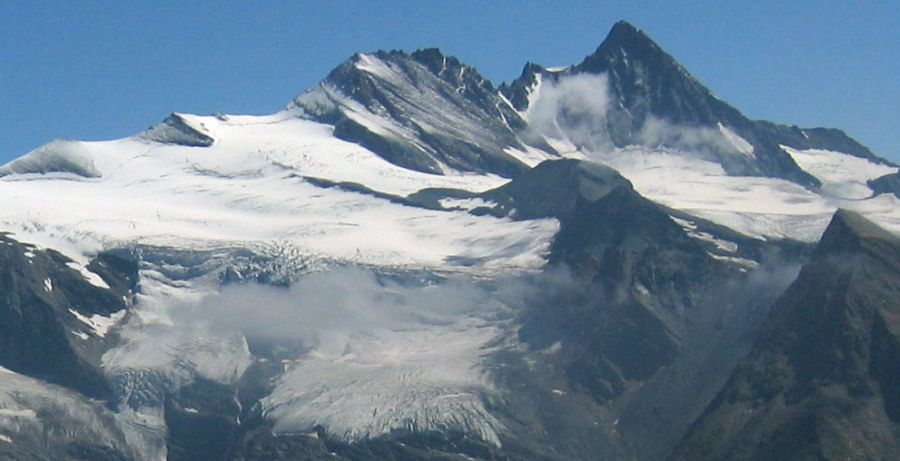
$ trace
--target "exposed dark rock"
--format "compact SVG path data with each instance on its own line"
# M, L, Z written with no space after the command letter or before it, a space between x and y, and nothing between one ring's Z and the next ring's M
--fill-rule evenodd
M139 135L142 138L153 141L166 144L174 144L195 147L207 147L213 144L215 140L204 127L196 127L187 122L183 116L174 113L165 118L162 123L153 126Z
M107 338L99 337L71 312L87 317L95 315L108 316L129 306L136 277L133 264L119 256L103 255L94 260L89 266L109 278L110 289L99 288L88 282L80 273L66 265L70 260L51 250L39 250L0 234L0 263L5 268L0 274L0 365L15 371L68 387L92 397L105 397L109 391L106 381L96 367L100 349Z
M566 265L582 278L597 283L612 296L620 296L617 290L631 291L638 283L651 292L673 300L667 306L668 310L675 311L691 306L690 294L714 272L718 263L668 215L667 210L641 196L632 187L631 183L610 168L593 163L574 160L545 161L508 184L480 196L497 204L492 213L522 219L554 217L560 220L561 228L553 243L550 262ZM688 275L698 280L693 288L687 280Z
M531 346L532 355L505 357L495 371L497 380L512 390L495 412L509 412L509 426L519 427L516 440L532 440L531 453L550 446L563 459L591 459L585 454L614 459L658 459L666 454L724 382L731 367L747 352L768 306L788 284L792 276L765 272L805 258L809 249L782 242L755 241L683 213L674 212L641 197L626 179L605 166L573 160L546 161L501 188L481 194L482 199L497 204L486 212L521 219L556 217L562 226L551 248L552 265L566 267L574 279L564 274L530 282L538 287L525 310L518 337ZM748 249L742 255L765 264L760 275L713 258L710 249L671 219L672 213L695 224L699 229Z
M839 210L817 246L813 259L803 267L798 278L772 308L749 356L740 363L722 390L674 451L670 459L752 459L756 460L839 459L896 459L900 454L900 426L897 419L897 397L900 393L900 303L900 238L883 230L856 213Z
M167 398L165 405L165 420L168 431L167 448L169 461L221 461L227 458L240 433L240 414L241 410L233 388L201 379L181 388Z
M676 357L680 346L667 321L681 316L680 312L694 304L693 295L699 291L717 265L661 208L637 194L629 182L609 167L573 160L546 161L507 185L481 196L498 204L493 213L524 219L556 216L562 226L552 246L550 261L567 267L590 286L579 302L554 306L552 300L531 312L520 332L522 338L540 348L547 347L561 340L569 364L567 373L601 402L615 397L625 390L627 381L643 381ZM645 299L638 293L642 290L655 295L655 300Z
M466 437L440 434L419 434L353 443L329 441L321 431L313 431L307 434L274 434L267 428L260 428L246 433L230 459L234 461L254 461L258 460L287 461L327 460L332 461L454 461L470 460L481 461L512 460L533 460L544 459L527 455L519 457L504 454L496 448Z
M875 194L891 193L900 198L900 173L893 173L870 180L867 182L868 186L872 189Z

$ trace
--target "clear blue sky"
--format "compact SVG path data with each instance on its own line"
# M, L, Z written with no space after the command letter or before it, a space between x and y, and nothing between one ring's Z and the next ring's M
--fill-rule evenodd
M547 66L577 63L598 46L614 22L624 18L644 30L713 91L751 117L805 126L840 127L881 155L900 162L900 1L670 1L666 2L504 1L325 1L319 2L235 1L4 1L0 2L0 161L5 162L55 138L96 140L121 137L138 132L174 111L208 114L213 112L263 114L278 110L356 51L437 47L476 67L496 84L516 78L527 60Z

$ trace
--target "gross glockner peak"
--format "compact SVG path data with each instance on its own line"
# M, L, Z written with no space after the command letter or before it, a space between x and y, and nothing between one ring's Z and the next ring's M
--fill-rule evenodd
M100 142L55 140L0 168L0 444L0 458L122 460L408 460L795 459L818 450L827 458L897 459L899 347L896 323L899 209L895 188L898 169L837 130L803 129L748 119L710 92L645 33L620 21L596 51L576 65L554 67L528 63L519 79L496 87L473 68L435 48L356 54L278 113L263 116L171 114L160 123L127 138Z
M840 131L820 128L804 129L748 119L736 109L719 99L647 35L627 22L621 21L614 26L602 44L579 64L551 71L534 64L527 65L519 79L500 89L519 110L527 110L528 94L534 87L536 73L554 82L578 74L604 74L609 80L604 90L611 99L603 126L614 146L621 147L636 144L676 147L704 151L706 157L720 164L728 174L770 176L786 179L808 187L819 187L820 181L799 167L781 146L786 145L799 149L820 149L838 151L884 164L889 163ZM703 142L698 142L682 134L685 130L708 135Z

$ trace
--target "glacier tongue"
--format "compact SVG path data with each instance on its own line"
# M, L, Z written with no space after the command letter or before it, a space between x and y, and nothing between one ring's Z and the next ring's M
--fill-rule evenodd
M287 372L278 381L272 394L262 401L265 416L273 421L275 432L299 432L321 427L331 436L347 442L352 442L400 433L432 432L469 434L499 447L503 425L485 409L483 398L493 390L479 365L481 356L487 354L486 345L499 334L496 327L472 320L451 325L424 325L406 330L376 332L369 336L346 337L345 352L337 354L317 350L287 365Z
M307 347L294 356L280 359L284 370L270 395L261 401L262 412L278 433L296 433L321 428L331 437L350 442L412 432L463 433L499 446L503 426L485 407L484 400L496 393L485 369L486 356L502 347L509 332L508 309L477 284L461 279L435 281L383 279L360 269L346 268L304 276L287 291L253 286L227 290L215 304L222 317L237 321L250 335L299 340ZM264 300L270 320L255 319L244 310L251 300Z
M77 443L89 444L110 456L114 454L138 461L159 461L165 459L165 430L149 430L130 412L113 413L100 403L67 389L25 376L0 367L0 441L27 447L41 447L46 453L29 452L31 456L52 459L53 453L57 453Z
M145 262L141 274L141 295L128 322L118 330L125 342L103 355L103 367L120 397L120 412L142 419L147 427L165 430L161 410L166 394L199 378L225 384L235 383L254 361L279 363L281 367L270 395L260 401L262 413L277 433L307 432L319 428L335 439L351 442L398 434L432 432L466 434L499 447L504 425L487 410L484 402L496 394L485 363L490 354L507 345L512 333L509 308L468 276L443 277L421 272L398 272L387 269L383 275L365 268L299 265L278 276L294 281L289 288L243 283L216 287L225 267L233 267L237 260L225 253L198 267L183 266L169 253L160 256L144 255L149 261L164 260L165 264ZM278 344L279 353L252 352L248 343ZM252 279L252 271L272 269L263 263L250 268L236 270ZM199 257L183 256L186 261L204 261Z

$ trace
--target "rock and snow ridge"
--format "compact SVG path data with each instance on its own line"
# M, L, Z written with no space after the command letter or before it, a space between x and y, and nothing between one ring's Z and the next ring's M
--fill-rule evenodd
M446 56L436 49L425 49L409 54L397 51L357 54L330 73L322 83L297 97L286 109L308 119L333 125L335 137L362 145L397 165L417 171L439 174L456 170L494 173L506 177L512 177L527 167L505 149L525 150L514 131L524 126L517 113L502 101L490 82L485 79L473 68L462 64L455 58Z

